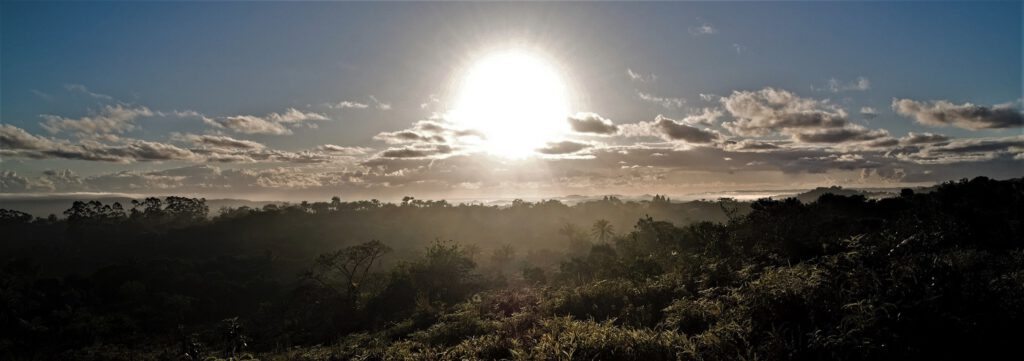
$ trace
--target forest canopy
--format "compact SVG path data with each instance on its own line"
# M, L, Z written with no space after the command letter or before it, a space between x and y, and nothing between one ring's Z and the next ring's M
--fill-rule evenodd
M822 359L859 360L989 358L1015 350L1024 316L1024 180L979 178L944 183L926 193L906 189L895 197L879 199L823 192L811 203L792 198L739 202L728 200L676 203L661 195L643 202L625 202L613 197L570 206L556 201L517 202L505 207L454 204L408 197L398 204L375 201L332 201L210 211L204 199L180 197L148 198L127 204L77 201L60 217L37 218L15 210L0 209L0 225L5 236L0 245L0 358L15 360L192 360L245 358L295 360L492 359L541 360L641 359L646 360Z

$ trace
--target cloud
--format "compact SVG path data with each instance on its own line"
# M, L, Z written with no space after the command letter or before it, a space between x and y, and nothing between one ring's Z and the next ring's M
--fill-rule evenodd
M334 146L296 152L268 149L261 143L218 135L173 134L170 139L191 143L194 148L184 148L165 143L137 139L117 138L117 144L110 144L92 140L81 140L76 145L67 141L35 136L30 134L19 128L3 124L0 128L0 155L37 159L62 159L126 163L148 161L164 161L177 160L181 161L231 163L244 162L326 163L333 162L340 156L349 156L363 150L365 148L347 148Z
M749 139L744 139L737 141L726 141L723 148L729 151L738 152L754 152L775 150L781 148L778 144L771 142L758 141Z
M1024 115L1015 103L1010 103L995 105L990 107L966 103L960 105L944 100L940 100L927 102L894 98L891 107L900 115L914 118L918 123L933 126L953 126L970 130L1011 128L1024 126Z
M640 99L646 102L657 104L667 109L677 109L682 107L687 101L683 98L677 98L661 97L647 93L638 90L637 95Z
M572 129L577 132L607 135L615 134L618 130L617 126L613 124L610 120L602 117L595 113L581 112L567 118L567 119Z
M553 142L537 150L539 153L551 155L569 154L578 152L592 146L590 144L568 140L566 141Z
M124 145L86 144L80 145L69 152L61 150L48 153L52 155L58 155L63 158L87 160L96 160L118 162L151 161L186 160L192 160L196 157L191 151L169 144L140 140L135 140Z
M45 120L40 124L46 130L54 134L64 131L72 131L89 134L104 133L116 133L120 134L135 129L134 121L141 117L151 117L156 114L145 106L134 107L117 104L104 106L98 113L76 119L46 114L40 116Z
M49 101L53 100L53 96L45 92L40 91L35 89L31 89L30 92L40 98L44 100Z
M383 102L374 96L368 96L372 104L364 102L349 100L345 100L334 103L327 104L328 107L332 109L367 109L371 107L386 111L392 109L391 104Z
M429 119L417 121L411 128L397 131L387 132L381 132L374 136L375 140L383 141L389 144L422 144L427 143L431 144L455 142L458 138L469 137L483 138L484 136L478 131L471 129L462 129L454 127L442 117L435 115Z
M950 138L944 135L939 134L927 133L919 133L909 132L908 135L899 139L900 144L907 145L915 145L935 143L945 142L950 140Z
M303 112L293 108L289 108L283 113L270 113L265 117L270 121L285 124L290 124L299 123L307 121L322 121L329 120L329 118L322 114L311 112Z
M293 108L289 108L283 113L270 113L262 117L247 115L240 115L221 117L201 117L205 123L214 127L223 129L225 128L239 133L250 134L259 134L288 135L293 134L292 130L285 126L294 126L312 121L320 121L329 120L328 117L322 114L311 112L303 112Z
M868 141L874 140L888 136L888 132L884 130L872 130L856 125L851 125L843 128L835 128L821 129L798 133L794 134L795 140L805 143L838 143Z
M174 140L189 142L197 146L207 146L244 149L261 149L266 147L262 144L254 141L237 139L231 137L219 135L206 135L184 134L180 134L174 133L171 138Z
M64 86L66 90L79 93L84 94L93 98L104 100L113 100L113 97L103 94L93 92L83 85L77 84L65 84Z
M32 135L20 128L5 124L0 124L0 150L7 151L23 150L32 151L51 149L58 146L57 142L51 139Z
M716 123L718 119L724 115L721 109L715 108L702 108L699 113L693 114L687 116L683 119L686 123L695 124L701 124L712 125Z
M654 82L658 77L654 74L645 75L635 71L630 68L627 68L626 71L627 74L632 81L643 83L647 83Z
M660 115L655 119L655 126L664 136L667 140L682 140L689 143L695 143L702 144L711 143L717 140L721 139L721 134L713 130L701 129L682 123Z
M34 187L51 191L59 190L66 191L75 191L84 189L85 183L84 179L76 174L75 172L69 169L62 169L58 170L47 170L43 171L42 176L35 180Z
M392 148L384 151L380 153L380 157L389 158L424 158L447 154L451 153L453 150L449 145L437 145L432 147L414 147Z
M383 102L379 100L375 96L371 95L369 97L375 104L377 109L386 111L391 109L392 107L390 103Z
M262 134L285 135L294 134L291 130L280 124L272 122L260 117L248 115L231 116L214 118L203 117L203 121L207 124L222 129L226 128L239 133L250 134Z
M691 35L710 35L715 34L719 31L707 22L701 25L696 27L691 27L688 29Z
M1009 137L960 139L928 145L905 152L900 152L894 155L899 159L924 164L947 164L965 162L978 162L1006 158L1019 160L1024 159L1024 135Z
M341 101L337 103L330 104L327 106L333 109L365 109L369 107L369 104L353 101Z
M868 119L872 119L877 118L878 114L877 110L871 107L866 106L861 108L860 109L859 113L861 114L863 118Z
M417 143L442 143L446 142L446 138L437 134L432 134L415 130L400 130L402 131L387 132L383 132L376 135L374 139L383 141L390 144Z
M279 162L284 163L329 163L337 161L339 156L343 157L347 155L317 149L294 152L281 150L260 148L261 149L228 148L216 147L210 147L206 148L196 148L190 149L193 153L202 156L202 160L206 162L229 163Z
M872 83L866 78L862 76L852 81L844 83L832 77L828 82L826 87L818 90L826 90L835 93L849 91L865 91L870 89Z
M189 150L163 143L140 140L133 140L125 144L119 145L112 145L93 142L83 142L77 145L62 144L57 147L35 151L22 152L18 155L34 158L56 158L76 160L99 161L126 163L145 161L195 160L197 156Z
M722 105L737 120L724 123L724 127L736 135L759 136L780 133L791 134L801 129L838 128L847 125L847 113L825 100L802 98L788 91L771 88L767 88L757 91L734 91L731 95L721 98Z
M373 149L362 147L354 147L342 146L331 144L325 144L317 147L317 149L324 152L345 156L349 156L362 155L367 153Z
M13 171L3 170L5 171L0 171L0 191L7 192L15 192L24 191L30 188L30 182L28 178L19 175Z

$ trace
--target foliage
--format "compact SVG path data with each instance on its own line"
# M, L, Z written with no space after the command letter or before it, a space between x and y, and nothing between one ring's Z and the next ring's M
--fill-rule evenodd
M414 247L374 241L363 243L327 224L379 216L392 224L368 222L360 232L395 233L429 212L451 212L468 223L482 220L477 213L447 203L408 198L400 204L332 201L259 210L229 211L209 220L202 200L152 198L133 204L131 209L94 202L75 202L65 220L33 219L17 211L0 211L0 224L11 237L0 272L0 359L139 360L204 359L332 360L578 360L611 359L756 360L996 359L1015 351L1024 317L1024 180L975 179L942 184L930 192L902 191L898 197L876 200L823 193L811 204L791 199L701 204L702 210L718 212L715 221L674 222L638 215L631 231L615 235L611 215L597 214L586 222L549 217L572 210L600 209L596 213L632 206L614 197L572 207L556 202L519 202L497 212L518 219L544 219L516 225L523 232L495 232L487 243L440 241ZM270 227L287 227L326 234L314 237L337 239L313 246L299 236L274 238L281 246L259 240ZM534 225L563 248L557 252L509 236L531 237ZM645 208L674 207L667 197L659 196ZM434 227L453 227L450 218L434 218ZM63 272L53 264L74 266L89 272ZM589 234L576 224L596 221ZM103 258L104 251L127 259ZM188 253L189 247L201 249L205 254Z

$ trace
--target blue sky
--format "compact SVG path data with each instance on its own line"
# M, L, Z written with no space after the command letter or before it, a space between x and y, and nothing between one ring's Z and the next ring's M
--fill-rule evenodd
M387 198L402 195L485 197L497 190L555 196L567 193L684 193L695 191L823 185L878 186L925 183L976 175L1011 176L1021 174L1022 6L1020 2L884 3L543 3L515 4L424 3L3 3L0 25L0 117L9 135L2 161L5 193L92 192L167 192L268 197L297 193L310 198L336 193ZM592 114L619 129L613 134L570 133L546 140L579 144L526 159L503 159L449 138L444 145L388 141L380 134L416 128L415 122L429 118L453 129L460 127L445 116L459 90L458 76L489 50L524 47L545 55L572 90L570 111ZM246 115L268 119L293 109L304 119L279 123L276 135L225 126L231 117ZM204 135L260 143L261 156L230 150L232 157L211 161L212 144L195 140ZM132 126L103 130L81 127L82 117L102 118L105 106L147 111L117 119ZM776 122L798 113L841 118L822 129L783 127ZM176 147L177 155L149 157L131 153L138 140ZM542 175L528 172L488 179L473 174L488 169L548 168ZM779 148L755 152L728 146L745 141L771 142ZM931 143L913 143L907 132L941 134L945 139ZM56 149L13 143L19 130ZM808 135L844 130L858 134L838 142ZM707 163L712 158L750 159L738 167ZM418 157L386 157L388 149L413 149ZM339 154L312 154L327 144L351 149ZM810 160L845 157L850 165L828 166ZM671 128L710 135L697 140L671 134ZM68 121L62 129L46 129L43 124L54 116ZM105 157L81 157L82 146L107 153ZM610 157L626 149L634 150L634 158ZM722 113L706 122L696 114ZM167 170L190 175L167 179ZM285 179L281 174L302 174L303 179ZM344 101L365 108L336 106Z

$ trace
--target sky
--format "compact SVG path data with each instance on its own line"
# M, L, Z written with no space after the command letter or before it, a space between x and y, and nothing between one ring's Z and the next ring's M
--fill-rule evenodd
M1024 116L1022 112L1022 2L422 3L237 3L2 2L0 16L0 193L50 195L84 192L141 195L184 195L261 200L396 199L403 197L461 199L537 198L577 195L685 194L722 191L800 189L820 186L893 187L923 185L981 175L1004 178L1024 176Z

